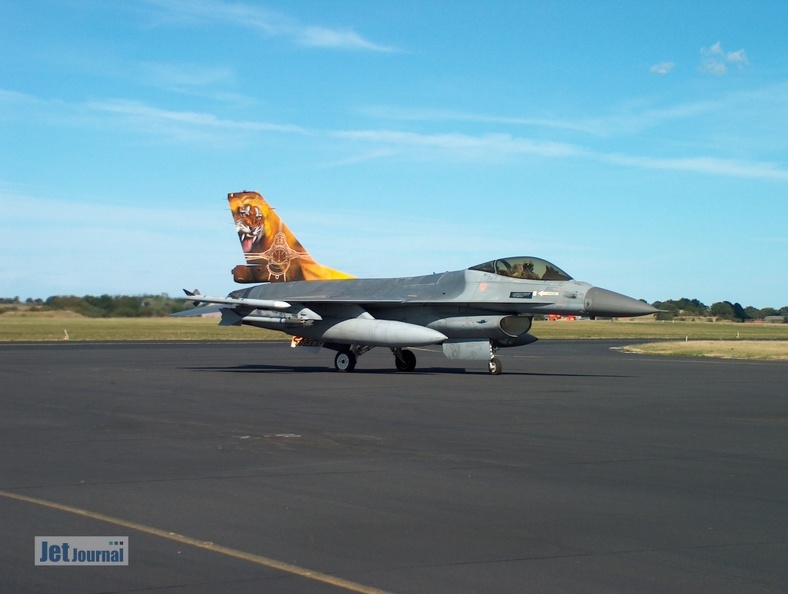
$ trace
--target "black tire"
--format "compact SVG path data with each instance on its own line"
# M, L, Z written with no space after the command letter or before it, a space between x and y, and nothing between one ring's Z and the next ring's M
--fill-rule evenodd
M501 374L502 370L502 366L501 361L497 357L493 357L488 364L488 370L491 375L497 375Z
M411 351L406 349L401 351L400 356L395 356L395 364L398 371L403 372L412 372L416 366L416 355Z
M354 370L357 360L355 355L349 350L338 351L334 362L336 370L340 372L351 372Z

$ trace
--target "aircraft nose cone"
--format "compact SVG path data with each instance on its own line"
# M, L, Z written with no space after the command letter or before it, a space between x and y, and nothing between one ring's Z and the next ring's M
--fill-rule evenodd
M639 316L658 312L659 310L646 303L618 293L597 287L592 287L586 292L585 299L585 309L587 313L593 316L612 317L622 317Z

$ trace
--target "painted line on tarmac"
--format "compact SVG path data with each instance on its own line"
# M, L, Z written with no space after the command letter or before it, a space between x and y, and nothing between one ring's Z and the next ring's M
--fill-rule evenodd
M327 584L353 592L364 594L386 594L385 591L316 571L311 570L262 556L219 545L209 541L204 541L187 536L163 530L126 520L55 502L0 490L0 496L10 499L25 502L92 519L131 529L151 535L243 560L311 580Z

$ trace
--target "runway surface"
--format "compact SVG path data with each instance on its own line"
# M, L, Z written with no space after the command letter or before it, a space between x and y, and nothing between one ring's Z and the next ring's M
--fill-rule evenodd
M646 357L617 352L611 342L542 341L531 346L501 352L503 375L490 377L483 364L449 361L437 352L419 350L416 373L396 373L390 352L378 348L362 357L354 374L335 373L330 351L313 356L291 350L286 343L90 344L0 345L0 589L4 592L373 592L784 592L788 575L788 364ZM128 567L35 567L34 537L38 535L128 535Z

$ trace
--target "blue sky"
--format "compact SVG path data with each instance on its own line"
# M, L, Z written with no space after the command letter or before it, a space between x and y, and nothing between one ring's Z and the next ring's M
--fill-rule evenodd
M709 304L726 299L761 308L788 304L788 2L452 1L373 1L223 2L218 0L84 1L21 0L0 2L0 296L41 297L57 294L179 293L182 286L220 295L236 288L229 270L243 260L226 201L228 191L260 190L318 261L361 277L406 276L463 268L503 255L536 255L554 262L574 277L648 301L687 297Z

